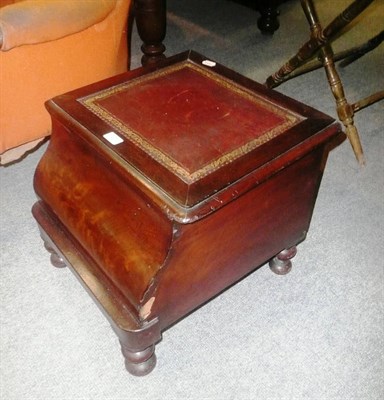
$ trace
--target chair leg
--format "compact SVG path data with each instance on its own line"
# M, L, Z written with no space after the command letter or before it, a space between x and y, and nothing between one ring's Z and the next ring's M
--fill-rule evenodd
M300 48L299 52L286 63L274 74L269 77L265 83L267 87L275 87L287 80L292 72L303 66L318 53L325 69L328 81L335 100L338 117L345 127L346 134L352 146L353 151L360 165L365 164L362 146L357 129L354 124L354 106L349 103L346 98L341 80L335 66L333 51L331 45L331 41L336 35L339 32L362 12L373 0L356 0L340 14L324 29L322 28L314 6L313 0L301 0L301 4L305 15L310 26L311 32L310 39Z
M347 101L341 79L336 69L333 51L329 40L325 40L323 45L319 51L319 55L325 69L329 85L336 102L336 108L339 119L345 127L347 136L350 142L355 155L360 165L365 164L362 147L357 129L354 124L354 112L352 106ZM312 0L302 0L302 6L311 30L311 36L320 40L324 40L324 36L322 28Z
M328 82L336 102L336 108L338 116L343 125L345 126L346 134L350 142L355 155L360 165L364 165L365 163L362 146L356 126L354 124L354 111L352 105L349 104L345 96L343 85L335 66L330 46L321 49L321 55L323 60L323 64L326 71Z

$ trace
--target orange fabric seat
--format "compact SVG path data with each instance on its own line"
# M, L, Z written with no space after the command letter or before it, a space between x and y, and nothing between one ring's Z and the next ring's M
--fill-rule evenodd
M128 67L127 30L127 22L131 0L93 0L89 1L67 0L26 0L22 1L0 0L0 92L0 145L1 163L4 164L19 157L26 151L35 146L37 142L50 134L50 117L44 106L45 101L57 95L125 71Z

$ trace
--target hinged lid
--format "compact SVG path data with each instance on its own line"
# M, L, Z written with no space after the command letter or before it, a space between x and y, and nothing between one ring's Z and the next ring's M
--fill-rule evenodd
M193 206L316 133L333 122L331 118L233 72L194 52L187 52L168 59L159 67L141 68L56 98L54 102L128 163L157 185L182 207Z

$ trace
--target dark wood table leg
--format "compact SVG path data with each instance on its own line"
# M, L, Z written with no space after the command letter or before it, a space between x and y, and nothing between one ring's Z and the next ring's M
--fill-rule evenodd
M257 25L260 31L265 34L272 35L276 31L277 31L280 25L278 18L279 13L278 6L281 2L281 0L257 0L257 7L260 13L260 17L257 22Z
M142 65L155 64L166 56L164 55L165 47L163 43L166 32L166 0L134 0L134 6L135 16L138 33L143 43L141 47L142 51L144 54L141 61Z

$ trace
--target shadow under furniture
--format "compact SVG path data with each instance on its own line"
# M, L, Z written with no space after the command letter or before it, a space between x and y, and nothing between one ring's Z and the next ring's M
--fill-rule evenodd
M143 53L142 62L143 66L150 63L155 63L164 57L165 47L163 43L166 35L166 26L167 22L166 15L166 0L134 0L135 16L137 25L138 33L143 43L141 48ZM273 34L279 27L278 14L279 16L278 6L286 0L238 0L238 2L249 6L260 12L260 17L257 22L259 29L266 34ZM190 7L195 6L190 1Z

